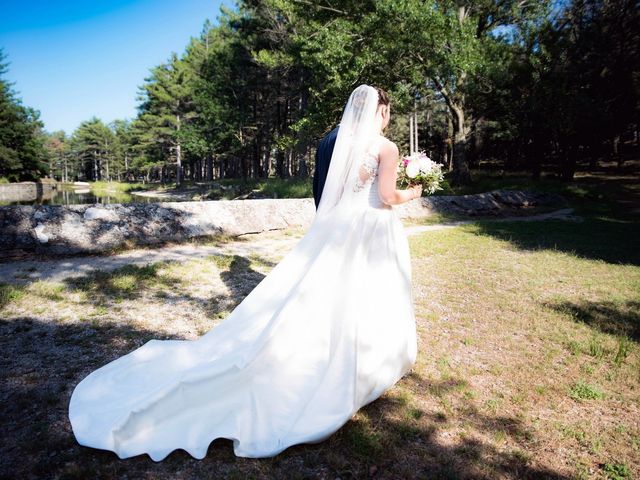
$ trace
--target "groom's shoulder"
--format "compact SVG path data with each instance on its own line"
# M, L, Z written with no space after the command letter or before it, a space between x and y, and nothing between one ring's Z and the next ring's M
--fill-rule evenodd
M329 132L320 140L320 144L325 144L333 142L335 142L336 138L337 138L338 130L339 127L335 127L334 129Z

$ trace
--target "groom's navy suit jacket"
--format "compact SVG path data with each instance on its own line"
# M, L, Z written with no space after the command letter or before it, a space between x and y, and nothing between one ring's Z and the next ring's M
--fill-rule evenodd
M337 126L321 140L316 151L315 158L315 168L313 180L313 192L316 210L318 207L326 179L330 163L338 132L339 126Z

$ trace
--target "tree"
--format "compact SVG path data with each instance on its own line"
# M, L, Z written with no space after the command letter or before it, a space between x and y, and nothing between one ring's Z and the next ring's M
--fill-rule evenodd
M70 173L69 164L70 145L65 133L62 129L47 135L45 146L48 154L50 178L57 178L64 182L68 182Z
M81 170L84 178L95 180L111 180L112 164L116 151L116 137L112 130L99 119L94 117L89 120L82 122L72 135L71 148Z
M0 48L0 175L14 181L25 180L35 180L48 174L49 169L44 146L43 124L39 118L39 112L32 108L23 106L21 101L11 87L11 83L7 82L3 77L8 71L8 65L4 51Z
M113 122L110 126L115 136L115 156L117 172L116 175L119 182L122 177L129 178L130 174L131 161L134 154L134 135L131 121L118 119Z
M176 171L176 183L180 185L182 178L182 140L180 132L193 116L191 88L193 77L193 72L187 63L178 58L177 54L172 52L169 61L152 69L149 77L145 78L146 83L141 87L138 99L142 101L138 108L140 113L140 119L146 127L146 131L141 132L141 140L149 146L152 155L160 162L165 162L169 159L175 159ZM156 143L160 143L160 148L154 147Z

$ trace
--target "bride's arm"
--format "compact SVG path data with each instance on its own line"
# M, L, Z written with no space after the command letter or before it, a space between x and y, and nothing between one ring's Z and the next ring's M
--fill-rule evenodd
M380 199L386 204L391 205L401 204L411 200L420 196L422 192L422 186L417 186L402 190L396 189L397 177L397 171L399 156L399 152L396 144L390 141L385 141L380 148L379 156L378 179L378 187Z

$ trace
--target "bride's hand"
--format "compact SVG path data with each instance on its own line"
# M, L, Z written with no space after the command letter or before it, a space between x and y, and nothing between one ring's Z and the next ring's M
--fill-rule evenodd
M421 197L423 188L424 187L420 184L419 184L409 187L409 188L412 192L412 197L413 199Z

